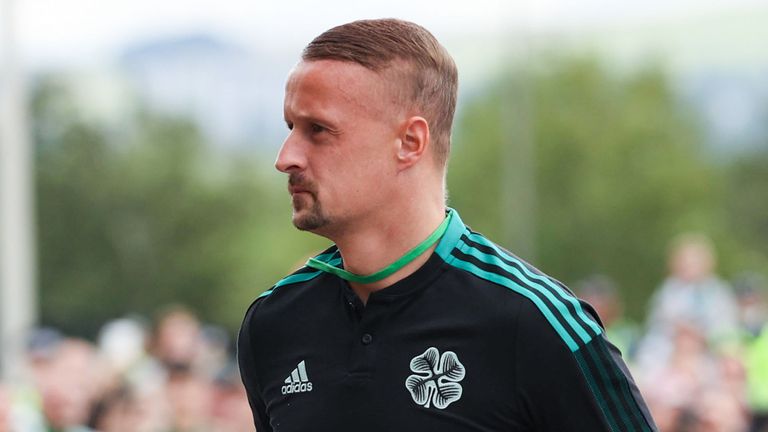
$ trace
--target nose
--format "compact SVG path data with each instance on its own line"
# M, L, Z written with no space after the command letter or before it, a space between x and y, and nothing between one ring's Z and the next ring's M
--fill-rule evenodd
M306 155L301 141L294 130L292 130L282 145L278 153L275 163L275 168L279 171L285 173L289 173L303 170L306 166Z

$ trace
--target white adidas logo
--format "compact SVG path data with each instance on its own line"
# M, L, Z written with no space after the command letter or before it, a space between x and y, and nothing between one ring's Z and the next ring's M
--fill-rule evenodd
M285 380L285 384L282 388L282 393L283 395L295 393L307 392L311 392L313 388L312 383L309 381L306 370L305 362L303 359Z

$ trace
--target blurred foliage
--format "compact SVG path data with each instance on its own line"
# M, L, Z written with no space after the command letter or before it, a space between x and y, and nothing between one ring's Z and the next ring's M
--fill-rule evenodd
M671 238L682 231L698 230L713 236L719 248L726 276L738 271L768 269L768 150L733 160L717 161L707 154L696 121L676 97L666 76L656 67L624 75L612 73L590 58L552 58L522 69L508 71L465 104L458 118L448 181L451 205L460 211L465 222L569 285L595 272L609 275L619 283L631 315L641 319L647 299L666 273L666 248ZM149 316L169 303L186 303L205 320L237 329L246 307L258 295L328 241L293 229L284 178L270 166L274 155L218 153L189 121L138 110L116 128L86 120L64 85L51 77L40 80L34 91L33 112L35 126L40 284L43 322L72 333L91 337L106 320L132 312Z
M37 153L37 194L40 280L43 324L53 325L71 333L92 336L106 320L130 313L152 314L169 303L185 303L198 312L203 319L236 328L251 300L281 277L314 242L291 228L287 195L281 178L265 174L273 170L250 157L214 155L194 126L186 121L138 112L132 122L134 127L118 136L80 119L65 88L52 79L42 81L33 96Z
M768 136L766 136L762 145L730 162L728 169L728 187L724 206L728 213L729 231L733 236L735 242L745 247L737 247L733 252L734 267L740 271L750 271L761 270L768 273Z
M684 230L708 233L727 252L723 258L725 269L738 266L730 256L749 245L735 242L728 229L729 219L742 228L745 240L763 230L762 239L766 241L767 164L748 159L752 171L739 168L732 187L727 191L725 169L709 159L695 120L678 101L666 76L656 67L619 77L611 74L596 61L582 58L560 58L547 60L523 70L513 70L472 100L459 121L449 178L451 201L471 227L490 236L549 274L571 284L594 273L608 274L619 283L629 313L637 319L643 316L647 299L666 273L666 249L670 239ZM531 234L535 250L526 250L525 232ZM515 181L535 190L534 199L516 185ZM747 223L735 222L734 217L749 219ZM514 173L530 171L528 178Z

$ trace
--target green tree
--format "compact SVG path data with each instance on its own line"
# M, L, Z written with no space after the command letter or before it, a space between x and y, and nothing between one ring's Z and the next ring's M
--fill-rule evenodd
M768 137L765 137L765 144L733 160L728 167L727 193L725 194L724 205L728 215L729 229L733 236L733 241L746 247L736 249L733 261L730 265L735 271L761 271L768 276Z

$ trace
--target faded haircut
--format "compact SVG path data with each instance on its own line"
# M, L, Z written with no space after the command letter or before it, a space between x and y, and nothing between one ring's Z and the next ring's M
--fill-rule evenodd
M456 105L458 82L458 72L452 57L430 32L417 24L397 19L377 19L356 21L327 30L307 45L302 54L302 60L307 61L329 59L356 63L380 74L394 84L398 101L410 109L415 110L426 119L430 127L435 160L441 167L447 163L450 147L451 129Z

